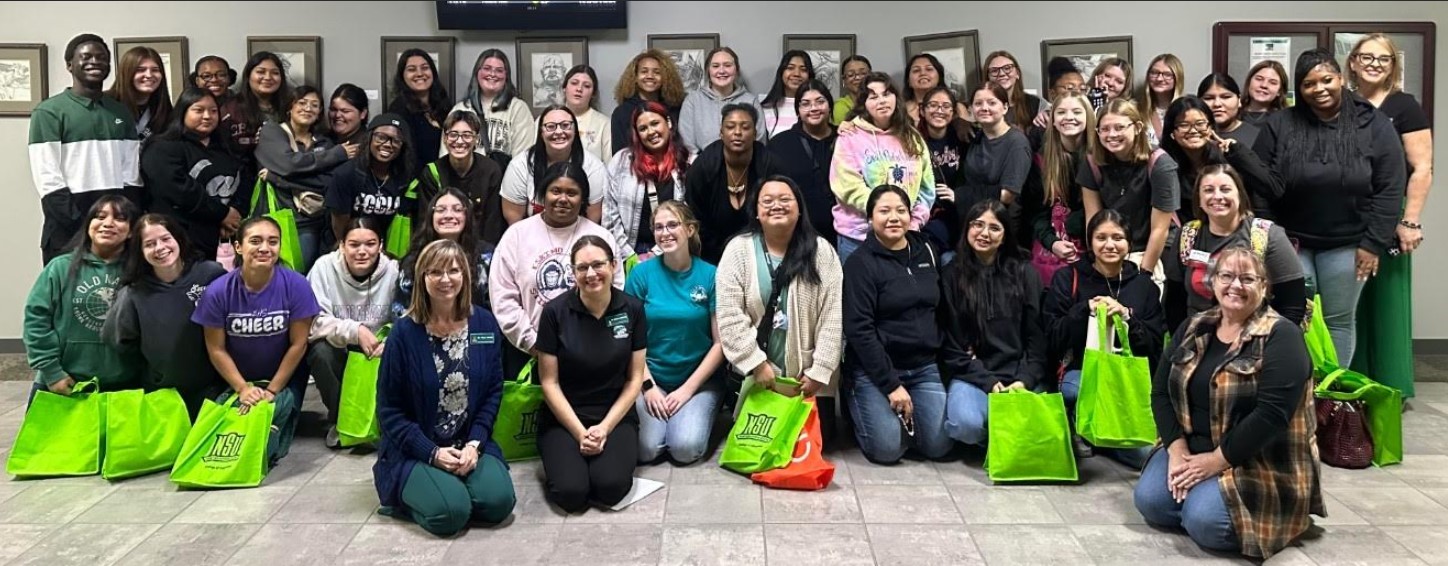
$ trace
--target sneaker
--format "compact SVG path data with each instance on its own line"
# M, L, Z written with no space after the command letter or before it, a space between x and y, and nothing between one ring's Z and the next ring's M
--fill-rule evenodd
M338 432L336 426L330 426L327 431L324 442L327 448L336 449L341 448Z
M1074 454L1077 458L1090 458L1094 456L1094 448L1078 435L1072 434L1072 446Z

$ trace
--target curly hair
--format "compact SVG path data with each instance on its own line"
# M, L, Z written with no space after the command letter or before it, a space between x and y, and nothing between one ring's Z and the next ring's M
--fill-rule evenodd
M621 75L614 92L615 100L620 103L639 94L636 76L640 62L645 59L652 59L660 65L663 76L658 98L668 107L677 108L681 106L686 94L684 86L678 70L671 57L662 51L650 48L640 53L630 60Z

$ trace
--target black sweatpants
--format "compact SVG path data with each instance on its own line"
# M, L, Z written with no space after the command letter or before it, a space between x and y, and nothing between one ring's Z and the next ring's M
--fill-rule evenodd
M537 440L546 478L547 498L568 513L583 512L591 501L612 505L622 501L632 488L633 475L637 461L639 439L636 423L625 421L618 424L609 436L601 453L594 456L585 456L580 453L580 445L565 427L552 423L544 424ZM596 424L585 421L585 426Z

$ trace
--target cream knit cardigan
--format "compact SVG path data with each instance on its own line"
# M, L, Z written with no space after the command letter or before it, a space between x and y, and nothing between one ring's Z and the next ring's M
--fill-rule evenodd
M839 367L843 351L842 312L842 270L836 251L824 239L817 239L816 265L822 281L816 285L797 278L790 283L787 296L788 329L786 335L786 358L782 376L807 377L828 386L820 393L829 394L838 388L831 379ZM716 317L724 355L736 371L748 378L753 368L766 361L767 355L756 343L758 323L765 310L759 289L754 246L754 234L735 236L725 248L716 273Z

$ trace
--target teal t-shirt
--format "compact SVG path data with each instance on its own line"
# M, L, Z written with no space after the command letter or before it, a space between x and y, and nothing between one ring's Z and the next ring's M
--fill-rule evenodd
M780 295L772 324L772 331L768 340L766 352L767 358L775 368L776 376L781 376L786 363L787 335L789 315L787 311L788 289L785 289ZM755 243L755 264L760 267L757 271L758 283L761 294L760 300L766 307L773 290L773 273L784 258L770 254L766 250L761 236L756 235L754 239Z
M678 272L667 267L661 257L655 257L637 265L627 278L625 292L638 298L643 302L648 323L646 364L655 382L666 390L672 390L683 384L695 371L713 344L710 316L715 306L715 266L695 257L689 270Z

